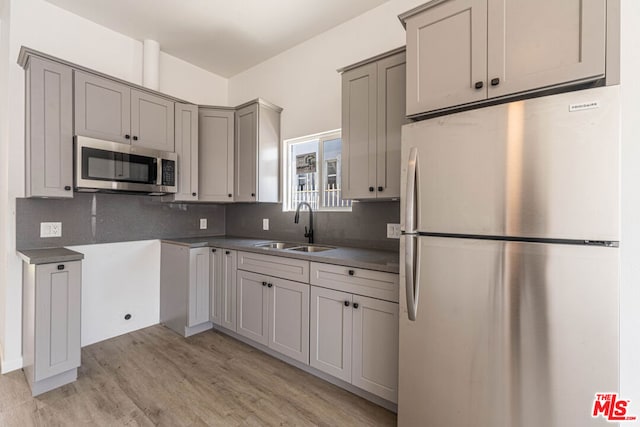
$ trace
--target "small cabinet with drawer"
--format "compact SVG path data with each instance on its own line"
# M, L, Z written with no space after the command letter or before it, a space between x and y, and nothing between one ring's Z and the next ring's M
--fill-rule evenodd
M398 322L399 318L398 293L398 275L394 274L311 262L310 357L311 366L392 402L397 402L398 360Z
M237 283L237 333L302 363L309 364L309 302L310 288L308 282L309 262L293 259L243 252L239 252Z

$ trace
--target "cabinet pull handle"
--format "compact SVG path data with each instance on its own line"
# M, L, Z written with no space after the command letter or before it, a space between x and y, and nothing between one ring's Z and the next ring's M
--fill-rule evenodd
M262 286L267 286L267 282L265 281L263 281L262 284Z
M251 193L251 197L255 197L255 193Z
M215 253L217 250L215 249L211 249L211 252Z
M354 276L355 275L355 271L353 270L348 270L348 274L351 276Z
M382 192L384 189L382 186L378 186L378 192Z
M353 304L353 308L356 309L359 307L359 304L354 302Z
M228 197L232 197L232 194L230 193L229 192Z
M198 193L193 192L192 195L193 196L195 197L197 194Z
M491 85L494 86L496 86L500 84L500 79L498 78L493 78L491 81Z
M231 252L227 250L226 252L225 250L225 254L229 255L230 253Z
M63 270L65 269L65 265L61 264L57 266L58 271L59 270Z
M375 190L375 188L371 186L370 188L369 186L369 191L372 192L376 191Z
M350 303L349 301L344 301L344 303L345 307L349 307Z
M485 84L481 81L477 81L479 82L476 82L474 86L476 90L477 89L482 89L484 85Z
M128 134L126 134L124 135L125 139L129 139L132 137Z
M270 288L274 285L272 283L268 283L267 287L268 285L268 288Z
M137 141L138 140L138 136L133 136L133 140Z
M71 190L71 186L65 186L64 189L65 191L69 191Z

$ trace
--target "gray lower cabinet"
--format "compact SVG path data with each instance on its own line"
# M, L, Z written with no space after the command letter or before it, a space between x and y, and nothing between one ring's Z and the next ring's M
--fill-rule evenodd
M342 74L342 176L343 198L360 200L384 198L396 198L400 196L400 136L401 126L407 122L405 111L406 83L405 49L401 48L376 57L369 62L360 63L345 68Z
M210 248L210 278L211 288L210 292L211 300L210 306L211 310L211 321L216 325L230 330L236 332L236 284L237 252L233 250L217 248Z
M256 273L239 270L237 278L237 333L302 363L309 364L309 285Z
M196 248L162 242L161 249L160 301L160 322L171 329L186 337L211 328L210 315L210 259L208 247Z
M200 193L198 199L199 201L216 202L234 202L234 156L235 114L234 109L199 107L199 169L200 173L199 180Z
M72 69L68 66L32 56L26 65L26 121L25 125L26 139L26 184L25 193L26 197L42 197L73 198L73 173L72 155L73 151L73 109L72 100L73 96Z
M75 134L166 151L173 152L175 147L174 142L174 129L175 123L174 114L174 102L168 99L130 87L124 84L92 74L75 70L74 75L75 102L74 106Z
M23 364L26 377L34 396L76 380L81 360L81 261L74 261L49 264L23 264Z
M280 130L280 122L281 108L262 100L256 100L238 107L235 114L235 161L234 165L235 183L234 199L238 202L280 202L280 153L281 149Z

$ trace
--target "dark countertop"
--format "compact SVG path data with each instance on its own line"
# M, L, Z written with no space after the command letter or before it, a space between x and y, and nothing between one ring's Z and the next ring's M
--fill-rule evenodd
M43 264L76 261L84 259L84 254L64 248L48 248L46 249L37 249L17 251L18 255L28 264Z
M160 240L164 243L176 244L193 248L209 246L284 257L306 260L311 261L393 273L399 273L399 255L397 251L343 247L337 247L333 249L320 252L310 253L279 249L270 249L257 247L254 245L277 241L273 240L256 239L228 236L213 236L209 237L201 237L166 239ZM333 245L316 244L320 246L331 246ZM304 246L305 243L298 243Z

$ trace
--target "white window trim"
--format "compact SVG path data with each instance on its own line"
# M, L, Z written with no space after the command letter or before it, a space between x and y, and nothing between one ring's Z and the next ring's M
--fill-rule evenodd
M341 138L341 129L334 129L334 130L308 135L306 136L283 140L283 148L282 165L283 177L282 182L283 187L282 191L283 197L283 201L282 206L283 212L292 211L289 207L291 203L290 185L292 177L290 168L289 167L290 145L318 139L319 141L317 167L322 168L324 164L323 145L323 141L332 139ZM353 207L321 207L317 210L324 212L351 212ZM317 175L322 186L324 182L324 170ZM320 200L318 205L322 206L322 200Z

